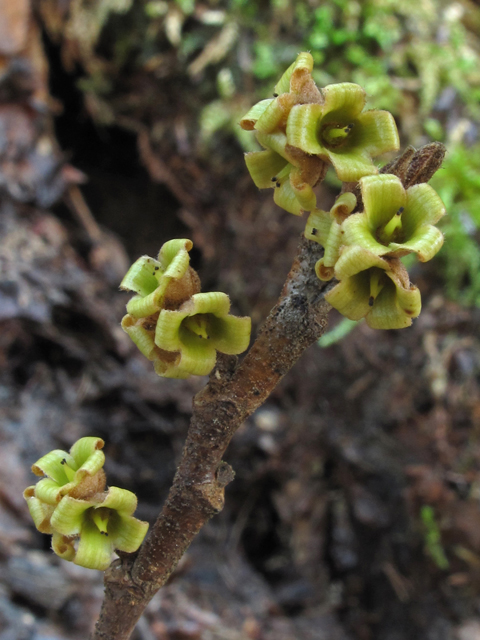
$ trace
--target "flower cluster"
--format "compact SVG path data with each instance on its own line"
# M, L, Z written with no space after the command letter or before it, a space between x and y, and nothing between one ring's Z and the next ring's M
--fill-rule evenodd
M257 140L265 150L246 154L245 158L248 170L257 187L261 189L271 187L275 188L274 199L277 205L296 215L316 209L316 198L313 188L324 178L328 165L333 165L339 179L346 182L356 181L365 176L379 173L371 159L385 152L399 149L398 132L393 118L389 112L376 110L365 111L365 92L359 85L348 83L334 84L318 90L312 78L313 59L310 53L301 53L285 73L275 88L274 98L261 101L252 108L239 123L242 128L255 131Z
M232 355L239 354L247 348L250 340L251 320L247 317L229 316L230 298L224 293L200 293L200 279L189 263L189 252L193 245L189 239L170 240L163 245L156 260L147 256L140 257L130 269L120 285L122 289L137 293L127 304L127 314L122 321L122 327L143 354L153 362L156 373L161 376L172 378L186 378L190 375L208 375L215 365L217 351Z
M38 483L27 488L24 493L30 513L37 529L43 533L52 534L52 550L62 558L88 568L104 570L110 565L113 550L117 550L129 553L136 551L145 537L149 524L132 517L137 505L137 498L132 492L115 487L106 488L106 478L103 469L105 458L102 450L104 443L100 438L86 437L77 441L68 452L56 449L44 456L31 467L36 476L44 476Z
M330 212L315 210L310 214L304 236L323 245L325 249L324 256L316 265L317 276L323 280L329 280L335 276L340 282L325 295L326 300L344 315L354 321L365 317L369 327L380 329L406 328L421 311L420 291L410 281L407 272L399 258L414 252L422 263L430 260L439 250L443 243L443 235L434 225L445 213L444 205L434 190L428 184L418 184L405 190L399 178L393 175L365 176L359 181L364 208L361 213L351 213L356 205L356 199L350 192L340 196Z

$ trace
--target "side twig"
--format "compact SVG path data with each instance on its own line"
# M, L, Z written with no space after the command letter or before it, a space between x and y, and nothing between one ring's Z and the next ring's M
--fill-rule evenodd
M115 562L105 574L105 598L92 640L127 640L146 606L158 589L164 585L195 536L207 521L222 510L224 502L224 488L234 477L233 470L221 459L236 430L267 398L280 380L292 367L307 347L316 341L325 330L330 306L322 297L329 284L320 282L315 275L314 264L323 255L323 249L317 244L302 238L296 257L278 302L270 314L258 337L240 366L236 367L236 358L223 356L211 376L208 385L194 398L192 418L181 461L162 512L136 556L127 556Z

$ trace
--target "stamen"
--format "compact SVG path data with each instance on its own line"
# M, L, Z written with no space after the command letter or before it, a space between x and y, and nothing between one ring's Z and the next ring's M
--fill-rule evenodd
M271 178L272 183L273 182L276 182L277 181L277 177L275 176Z
M92 515L92 519L95 524L99 530L102 535L108 535L107 529L109 517L109 513L107 509L101 508L102 509L97 509L93 511Z
M276 183L276 187L280 187L281 185L281 184L278 180Z
M64 472L69 482L73 481L75 476L75 470L71 469L67 463L66 459L63 459L61 462Z
M385 284L385 276L383 271L377 268L373 268L371 272L370 277L370 296L368 302L369 306L373 306L374 302L379 294L383 288Z
M312 228L311 235L316 236L318 231L316 228Z
M370 296L368 302L369 306L372 307L373 307L374 303L375 300L373 296Z
M190 330L199 337L205 339L209 338L207 331L207 318L204 314L199 314L194 316L188 317L182 322L183 326Z

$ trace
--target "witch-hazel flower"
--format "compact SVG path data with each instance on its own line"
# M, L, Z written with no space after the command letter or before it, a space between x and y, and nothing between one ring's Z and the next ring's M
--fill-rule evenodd
M95 501L78 499L66 495L55 509L51 517L51 526L53 531L52 544L53 551L62 558L81 566L93 569L104 570L110 565L113 551L117 550L129 553L136 551L142 542L148 530L148 523L132 517L137 505L137 498L132 492L116 487L110 487L107 492L97 496Z
M165 309L161 311L156 325L155 344L161 353L154 363L156 372L164 377L184 378L190 375L208 375L216 364L216 351L232 355L241 353L248 347L251 329L251 321L249 317L237 317L229 315L230 301L226 294L218 292L200 293L194 295L176 310Z
M127 304L127 312L135 318L146 318L159 312L161 308L178 306L192 295L200 290L200 282L197 274L189 265L189 252L194 245L190 239L174 239L165 243L160 250L157 260L148 256L143 256L134 263L123 279L120 285L121 289L137 293Z
M399 178L393 175L369 176L360 180L360 184L364 206L364 212L352 215L343 223L344 243L348 245L359 245L378 256L401 257L409 253L415 253L421 262L430 261L443 245L444 236L434 225L446 212L442 201L432 187L423 183L415 185L405 190Z
M339 179L348 182L358 181L363 176L379 173L371 159L390 150L397 150L399 146L398 132L392 115L386 111L372 110L363 112L366 99L364 90L358 85L351 83L341 83L326 86L322 91L323 101L318 104L297 104L290 110L287 121L286 132L288 145L299 149L308 154L314 154L333 165Z
M367 324L373 329L396 329L408 327L412 324L412 319L418 316L421 310L421 299L419 289L411 284L408 273L398 258L382 258L356 244L343 249L335 267L335 276L340 282L332 289L325 294L325 299L342 314L352 320L366 319Z
M37 529L46 533L50 532L49 522L54 508L65 495L86 499L104 490L105 484L105 475L103 468L105 457L103 452L104 440L94 437L85 437L77 441L71 448L69 453L62 450L54 450L39 459L32 467L32 471L38 476L46 476L36 484L27 488L24 493L27 504Z

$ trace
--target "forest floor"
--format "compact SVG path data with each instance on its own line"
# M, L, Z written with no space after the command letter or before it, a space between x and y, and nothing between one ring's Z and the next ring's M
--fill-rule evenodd
M226 490L226 507L200 534L167 585L151 602L135 633L135 640L480 640L480 310L463 308L445 298L436 262L413 268L412 278L422 291L423 312L409 330L377 332L360 323L342 341L327 348L311 347L268 400L239 430L225 456L237 474ZM304 221L274 207L270 197L252 187L237 146L221 147L211 159L153 144L145 125L97 129L82 109L72 81L66 89L50 88L66 109L55 121L56 137L75 169L54 149L42 155L38 149L45 133L45 118L18 96L18 83L0 98L0 166L2 194L0 201L0 399L0 640L79 640L88 637L102 600L102 574L61 561L49 549L49 538L35 531L21 493L34 479L29 466L51 448L68 449L75 440L89 434L104 438L108 483L135 491L139 497L138 517L152 522L160 511L171 482L188 427L192 397L206 382L202 377L183 381L159 379L119 327L127 295L117 290L129 257L154 253L171 237L192 237L192 260L202 279L203 289L228 292L234 313L252 316L255 333L275 302L291 263ZM325 209L334 198L327 188L321 193ZM82 187L79 168L90 180ZM331 327L341 319L332 311Z

